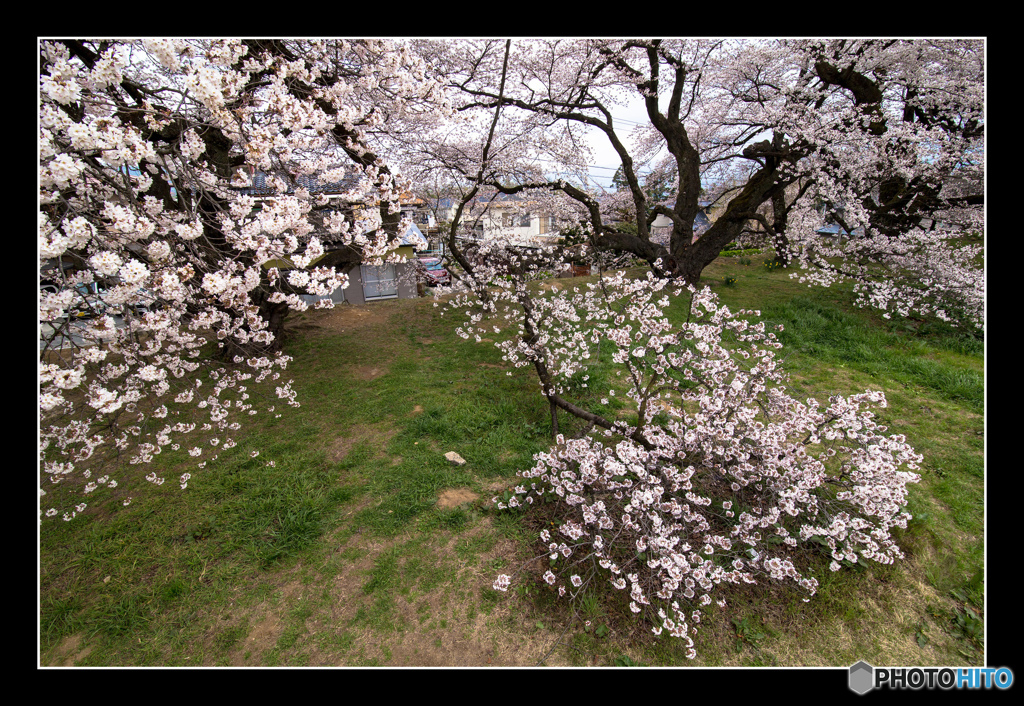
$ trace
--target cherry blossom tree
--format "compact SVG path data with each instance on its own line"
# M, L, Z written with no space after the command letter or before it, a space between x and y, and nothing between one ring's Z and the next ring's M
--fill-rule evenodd
M169 448L185 447L197 424L175 420L182 406L196 407L210 419L198 428L216 435L205 449L195 442L189 453L202 458L232 446L241 420L257 412L255 390L271 385L283 402L296 406L295 393L281 376L290 358L281 354L284 315L308 307L301 295L324 297L348 282L344 271L359 262L382 263L392 255L400 225L398 198L402 185L369 143L373 129L383 121L429 119L445 112L441 85L426 78L423 64L401 43L378 41L145 40L129 41L42 41L39 46L39 156L40 368L41 484L73 486L85 494L116 486L119 477L93 469L101 453L117 459L120 474ZM345 193L328 195L308 185L315 176L319 183L346 183ZM245 192L255 173L266 175L267 187L259 197ZM68 520L87 506L84 500L62 514ZM220 351L212 358L203 351L208 343ZM164 481L151 472L145 479L158 484ZM63 513L51 505L46 516Z
M563 39L513 41L505 57L502 42L462 42L432 63L462 97L457 107L460 115L480 111L517 126L501 152L506 164L513 151L526 158L559 160L560 170L544 162L543 178L513 178L509 166L498 177L492 154L486 164L494 187L547 187L574 199L588 216L592 244L598 249L626 252L649 263L655 274L695 282L726 245L754 226L770 240L781 264L799 266L804 281L829 284L845 278L857 282L862 302L904 315L912 311L976 328L982 325L984 289L981 271L984 191L984 42L979 40L649 40ZM588 162L585 130L601 133L618 155L621 193L630 199L635 229L607 223L598 200L581 178ZM722 210L711 227L693 238L701 191L728 180L732 188L721 192ZM674 177L671 204L654 203L639 170L653 164ZM615 113L630 98L642 101L649 121L625 135ZM651 239L651 223L660 215L672 221L668 245ZM827 240L817 231L835 223L853 237Z
M568 598L604 584L629 593L629 608L653 630L686 640L689 658L695 657L693 637L718 585L775 582L791 585L809 599L818 587L812 556L823 551L833 572L849 561L890 563L902 557L891 530L906 527L907 484L920 480L913 471L921 459L901 435L887 435L870 408L887 404L881 391L828 399L828 404L793 399L785 390L785 376L774 354L780 346L764 325L747 321L755 312L730 312L707 290L691 292L692 320L675 327L664 317L669 280L648 277L629 281L621 275L549 301L533 319L538 330L502 347L517 366L543 360L554 394L561 394L568 377L584 370L594 343L613 342L613 359L624 367L623 392L637 409L636 423L592 417L602 431L574 438L559 436L550 452L538 454L508 500L494 499L499 508L527 507L537 502L553 502L558 523L538 535L549 567L543 579ZM503 573L493 585L505 591L513 577ZM556 331L564 346L544 345Z
M541 540L559 564L545 578L570 595L601 579L630 594L632 610L661 631L689 640L716 585L770 579L814 593L806 549L821 545L835 571L844 562L898 559L892 529L905 525L906 487L919 458L902 437L887 435L869 407L886 403L877 391L820 402L791 398L774 353L778 341L748 312L733 313L697 287L702 269L754 222L804 277L823 284L854 276L869 303L980 323L981 285L967 273L981 253L962 242L983 225L977 189L983 171L982 48L979 42L622 40L403 42L357 41L62 41L40 44L40 274L50 288L40 294L40 319L53 345L40 353L41 458L45 483L76 487L86 495L121 481L81 464L109 452L123 472L169 449L185 448L196 431L216 434L188 451L199 460L233 445L242 420L256 412L255 390L268 386L287 404L297 404L281 350L283 315L346 284L346 267L386 260L401 226L398 198L406 186L392 170L437 182L457 196L446 240L459 284L449 306L467 317L459 331L466 337L496 336L505 359L532 371L551 412L554 447L523 475L510 506L556 497L564 523ZM502 239L466 244L476 206L495 194L528 196L586 235L574 251L525 251ZM635 233L605 223L601 201L586 187L587 131L597 129L615 147L635 220ZM624 384L600 392L629 398L637 416L628 423L573 398L602 342L612 347ZM723 214L695 240L693 230L703 181L725 173L734 178ZM642 98L650 121L628 149L612 112L628 92ZM586 290L536 283L582 255L595 264L599 281ZM652 203L638 169L650 163L674 177L672 204ZM648 262L651 272L637 280L610 273L621 254ZM816 229L831 219L857 237L822 243ZM582 419L586 427L573 440L559 433L559 413ZM651 223L660 214L673 223L667 246L651 239ZM182 406L195 406L210 420L199 426L174 419ZM258 170L273 188L268 199L244 192ZM313 178L352 185L329 196L308 186ZM691 306L685 325L670 324L665 308Z
M622 270L581 286L552 285L547 293L537 287L561 258L524 252L490 241L478 249L467 289L446 301L447 312L466 317L458 332L463 338L492 339L513 367L532 369L551 410L554 446L535 456L534 468L521 471L512 493L492 499L500 510L544 504L555 521L538 535L545 581L570 600L601 586L629 592L629 609L654 632L684 639L689 659L696 656L693 639L705 610L723 584L778 583L794 587L809 601L818 588L822 554L832 572L857 562L891 563L903 557L893 530L906 527L907 486L920 480L914 471L922 459L901 435L887 434L873 410L888 404L882 391L830 397L827 403L792 398L776 351L782 346L753 311L730 312L711 292L647 272L645 277L627 278ZM588 371L604 345L620 370L611 383L592 380ZM558 431L559 411L587 422L572 438ZM635 415L610 414L609 397L623 398ZM686 323L672 324L667 309L689 306ZM493 586L507 591L515 574L501 574ZM576 394L591 385L590 395Z
M565 179L527 178L521 162L544 149L555 151L550 126L566 121L571 142L573 122L596 124L584 110L602 111L609 138L615 141L611 113L586 89L557 93L553 77L567 67L594 84L605 69L615 75L604 88L638 78L606 44L555 56L556 43L533 45L517 54L510 42L479 42L467 48L462 73L447 71L452 84L472 96L471 107L484 111L478 136L424 146L419 156L464 184L464 196L450 229L449 250L463 269L462 286L446 303L447 313L465 318L458 334L481 341L490 337L515 368L531 369L551 411L553 448L538 456L511 493L493 499L500 509L551 506L557 528L539 532L540 558L550 565L542 579L570 599L605 583L629 594L629 608L655 632L684 639L690 659L696 656L693 637L719 585L776 582L792 585L809 599L817 590L820 552L833 572L846 563L873 561L889 564L903 556L892 533L906 526L907 485L920 479L914 472L921 458L902 436L887 434L871 408L886 406L885 394L875 391L820 401L793 399L776 353L781 344L752 311L730 312L706 289L698 291L680 256L687 256L697 276L701 269L692 224L679 214L695 205L702 165L700 153L664 119L659 134L674 142L679 175L676 202L675 210L650 202L624 148L621 153L638 235L604 225L599 201ZM523 249L497 237L472 246L459 239L462 207L485 188L498 193L563 193L590 234L585 251L598 268L598 281L581 286L551 284L550 273L565 267L568 251ZM785 252L799 208L819 176L804 159L774 163L770 145L745 148L744 156L759 165L730 199L724 224L731 240L756 220ZM610 347L622 381L604 389L587 372L603 346ZM607 258L619 251L642 257L652 266L645 277L631 279L610 270ZM648 227L659 212L674 222L670 246L653 244ZM609 397L626 399L635 418L609 414ZM559 413L584 421L573 437L560 433ZM671 324L667 308L689 306L685 324ZM660 55L655 44L628 47L644 50L656 71ZM517 109L533 117L534 125L508 120ZM506 591L515 576L502 573L493 588ZM489 65L495 90L478 87ZM668 110L679 120L681 95L675 95ZM601 67L583 71L578 64L588 58ZM535 83L542 74L549 80L545 93ZM503 120L517 125L514 132L502 132ZM531 51L545 59L524 65ZM723 127L731 113L717 106ZM705 61L717 45L705 45Z

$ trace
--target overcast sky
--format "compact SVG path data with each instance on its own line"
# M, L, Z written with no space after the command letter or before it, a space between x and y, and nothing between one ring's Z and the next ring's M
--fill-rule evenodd
M594 153L590 174L591 179L605 187L609 187L616 170L622 163L605 134L593 127L590 143ZM617 106L612 112L617 135L630 152L635 155L633 148L632 133L637 124L649 124L646 108L641 98L638 95L627 104ZM650 170L642 166L638 171L641 176Z
M621 164L619 157L611 145L606 135L596 128L591 128L590 144L594 152L594 158L590 174L592 179L603 186L609 187L616 170ZM636 123L642 121L646 122L647 117L643 103L638 100L633 104L626 106L621 106L613 112L613 118L617 126L616 133L632 154L632 146L631 134Z

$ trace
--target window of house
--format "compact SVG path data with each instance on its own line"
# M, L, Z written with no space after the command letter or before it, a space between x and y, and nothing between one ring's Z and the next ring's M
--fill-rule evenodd
M398 293L396 271L395 265L389 264L381 266L375 266L361 265L364 299L368 301L378 299L396 298Z

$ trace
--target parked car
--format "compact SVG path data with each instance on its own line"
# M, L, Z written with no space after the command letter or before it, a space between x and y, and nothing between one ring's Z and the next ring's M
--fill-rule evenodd
M54 295L58 294L60 290L57 285L50 281L45 281L40 284L40 300L48 295Z
M84 319L106 314L117 315L123 315L128 310L140 317L147 312L160 309L164 306L155 293L147 289L141 289L132 303L124 305L110 305L105 299L108 290L102 285L94 282L87 284L83 283L75 286L75 297L69 308L68 314L75 319ZM60 287L52 281L46 281L40 284L40 295L51 294L56 294L60 291Z
M422 280L429 286L446 286L451 284L451 277L439 258L418 258L417 270L420 275Z
M139 291L137 301L129 306L133 313L140 317L147 312L156 310L162 308L162 305L155 294L146 288Z
M73 318L89 318L105 314L108 306L103 302L102 295L104 290L95 283L89 284L77 284L76 289L77 297L72 305L70 313Z

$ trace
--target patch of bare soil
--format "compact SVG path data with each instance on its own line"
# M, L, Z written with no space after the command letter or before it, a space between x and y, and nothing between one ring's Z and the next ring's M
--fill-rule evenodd
M297 316L288 323L289 330L300 331L315 331L320 330L335 333L348 332L369 326L386 323L394 312L394 307L385 302L376 302L371 304L355 305L346 303L336 304L334 308L329 310L310 310Z
M511 479L497 479L484 483L483 488L489 493L508 489L517 484L515 480Z
M89 646L83 648L81 645L82 639L82 634L74 634L64 638L58 646L54 649L52 658L47 666L73 667L77 661L85 658L90 652L92 648Z
M382 366L368 365L362 366L353 366L350 368L354 377L360 380L371 381L378 378L387 373L387 368Z
M385 425L355 424L342 434L329 443L327 451L328 458L333 462L338 462L344 459L351 450L358 444L371 440L375 448L382 452L388 441L395 435L396 431L393 427Z
M436 506L442 509L450 509L469 502L476 500L479 496L465 488L460 488L456 489L448 489L441 493Z
M350 651L387 666L440 667L533 666L550 651L561 633L555 627L538 627L536 616L530 616L514 595L505 595L489 613L478 606L479 587L489 587L494 578L485 568L491 558L514 553L514 544L509 541L499 542L477 562L470 564L459 560L454 548L457 542L491 530L486 520L468 532L456 535L436 550L436 561L452 566L451 581L427 594L418 594L414 591L395 597L395 622L400 626L396 633L388 634L366 630L356 637ZM545 662L550 666L568 665L554 652ZM466 590L473 597L466 599L459 596L459 589ZM364 561L367 572L373 561L369 556ZM335 600L334 605L343 605L345 600ZM344 612L354 614L350 606Z
M275 646L283 630L283 625L280 615L270 610L246 637L243 643L245 651L256 653L268 651ZM231 660L232 666L240 666L245 663L244 654L240 654L241 650L237 650L232 653Z
M493 530L486 518L468 531L448 536L430 547L431 560L449 568L446 581L424 592L415 584L368 592L364 590L381 556L416 539L415 534L384 540L357 534L340 542L332 556L350 558L346 561L327 560L323 567L331 566L314 581L299 580L301 566L281 573L273 598L244 611L232 610L232 623L248 622L249 632L232 647L227 659L231 666L257 666L266 662L264 655L281 648L280 639L289 631L294 632L296 608L309 604L314 609L297 628L303 632L293 644L308 666L349 666L368 663L394 667L535 666L557 642L563 626L550 624L545 615L543 625L514 594L504 594L497 603L487 607L480 601L481 588L489 587L494 578L489 567L494 558L514 555L515 545L509 540L500 540L471 563L460 558L456 546ZM391 603L390 629L369 625L365 617L378 609L382 601ZM556 649L544 662L551 667L568 665ZM281 663L288 663L291 648L277 653ZM399 549L399 567L404 566L405 552ZM216 655L218 650L207 650L205 654Z

